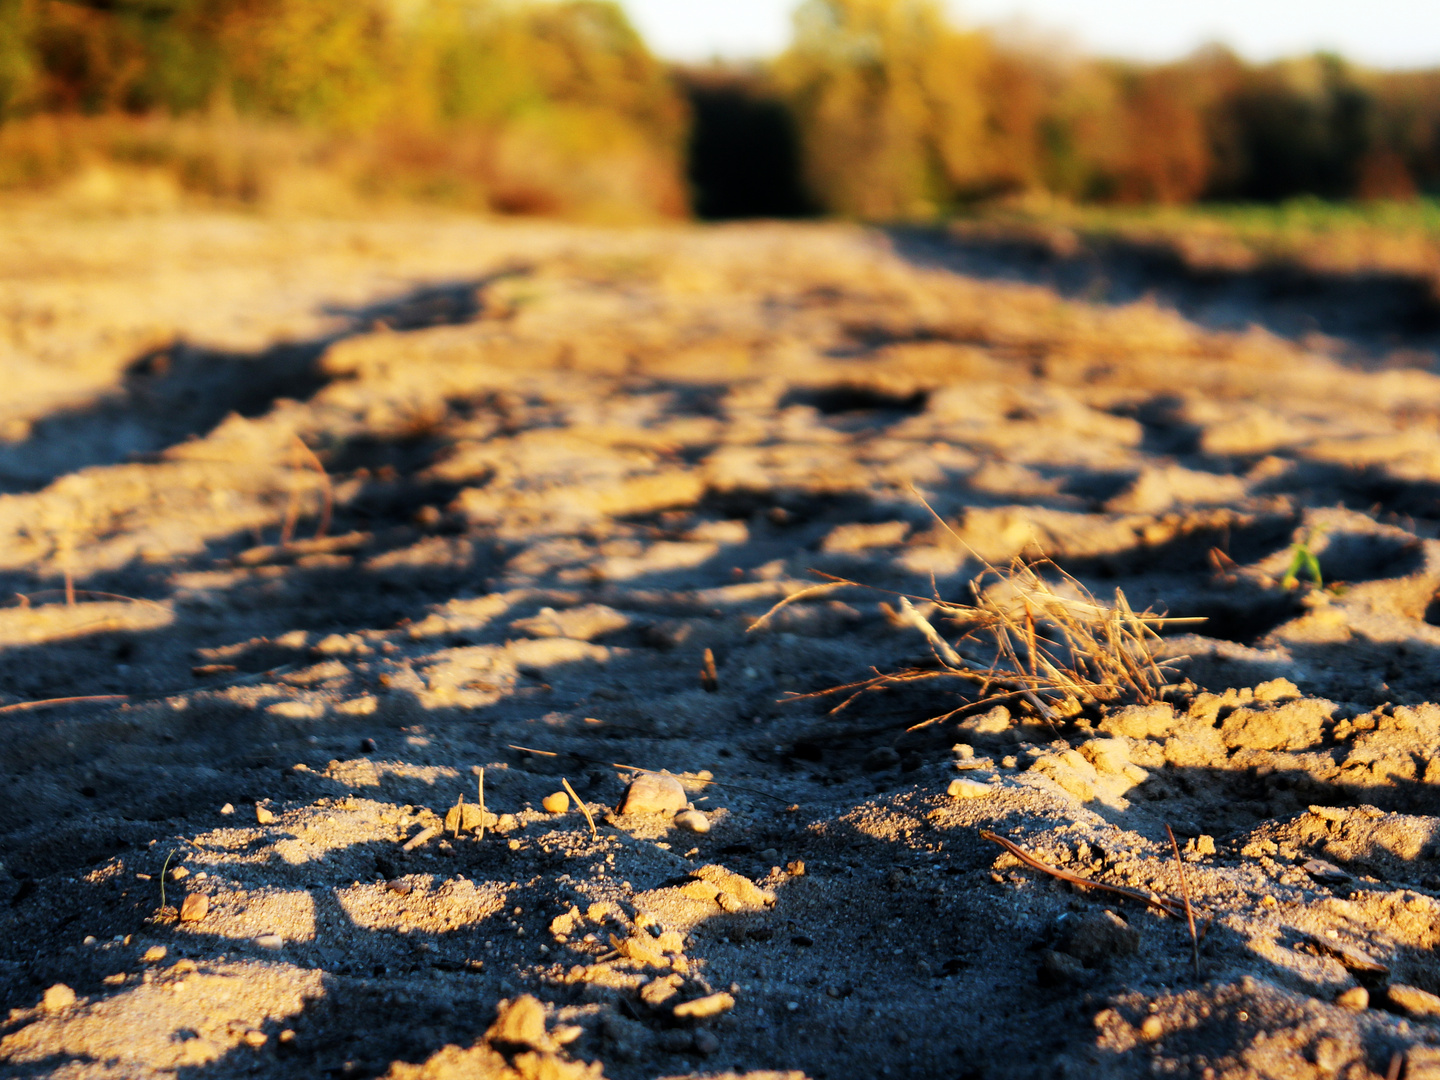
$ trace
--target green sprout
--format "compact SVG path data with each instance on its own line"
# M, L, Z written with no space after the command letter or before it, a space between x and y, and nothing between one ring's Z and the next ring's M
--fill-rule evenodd
M1288 568L1281 580L1282 587L1290 591L1298 587L1300 575L1302 571L1309 576L1317 589L1324 589L1323 580L1318 558L1310 546L1316 537L1316 533L1308 532L1297 537L1291 549L1291 556Z

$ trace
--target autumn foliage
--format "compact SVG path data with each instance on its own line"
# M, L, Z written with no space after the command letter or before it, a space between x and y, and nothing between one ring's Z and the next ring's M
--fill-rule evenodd
M0 0L0 189L52 188L105 169L146 176L153 189L241 202L336 206L348 199L421 199L470 209L619 220L821 211L870 220L926 219L996 200L1039 196L1080 203L1181 205L1197 201L1281 201L1293 197L1400 199L1440 191L1440 72L1379 73L1325 55L1255 66L1216 46L1164 66L1104 61L956 27L937 0L802 0L790 49L765 67L694 72L668 69L653 57L614 2L588 0Z

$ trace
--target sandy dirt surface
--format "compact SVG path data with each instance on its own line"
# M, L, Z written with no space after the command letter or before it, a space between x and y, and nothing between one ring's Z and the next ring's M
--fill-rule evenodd
M298 222L214 216L79 220L29 210L0 229L0 906L0 1074L19 1077L761 1077L1440 1077L1440 539L1440 378L1412 367L1376 371L1265 331L1203 328L1153 299L1107 304L1034 283L965 277L966 252L853 227L812 225L613 232L425 217ZM983 686L946 666L984 663L938 601L970 602L981 570L1042 552L1076 580L1047 574L1058 593L1203 620L1159 625L1160 678L1066 699ZM813 692L903 671L927 675L845 700ZM1070 885L1029 865L986 833L1050 867L1140 896ZM865 585L805 594L762 621L774 604L820 582L818 571ZM1190 895L1199 947L1177 905Z

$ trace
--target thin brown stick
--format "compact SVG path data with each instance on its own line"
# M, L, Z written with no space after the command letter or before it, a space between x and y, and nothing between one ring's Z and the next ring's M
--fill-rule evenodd
M588 807L575 791L566 778L562 777L562 784L567 793L574 799L578 807L584 815L589 825L592 835L592 839L598 838L598 834L592 814Z
M988 830L981 830L979 836L999 845L1031 868L1078 886L1110 892L1145 904L1177 917L1185 913L1182 905L1174 901L1157 895L1089 879L1052 867L1036 858L1012 842Z
M1387 1069L1386 1080L1399 1080L1404 1060L1404 1056L1400 1051L1393 1052Z
M108 695L90 695L66 697L20 702L0 707L0 714L12 712L28 711L34 709L52 706L80 703L96 703L125 701L129 700L129 696L122 694L112 694Z
M483 841L485 833L486 813L484 798L484 767L479 767L477 785L480 823L478 827L478 839Z
M1201 974L1200 970L1199 945L1194 915L1187 882L1178 844L1168 822L1165 827L1174 854L1192 946L1192 957L1196 980L1200 980Z
M165 605L152 600L127 596L127 595L81 589L73 591L73 596L80 599L89 598L123 601L135 604L147 605L163 611L168 611ZM36 591L29 594L14 594L22 601L17 607L28 608L35 606L31 603L36 599L53 595L58 596L64 594L65 590L50 589Z
M300 467L299 455L292 445L290 457L290 488L279 540L279 547L287 547L291 542L298 519L299 513L300 483L297 473Z
M320 520L315 535L316 540L323 538L331 524L333 509L333 486L326 470L313 450L297 434L296 443L320 478L322 486L322 508Z

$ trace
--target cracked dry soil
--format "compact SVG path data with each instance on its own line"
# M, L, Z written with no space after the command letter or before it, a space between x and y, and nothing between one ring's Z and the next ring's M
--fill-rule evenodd
M1360 370L1266 332L1208 332L1153 302L1103 305L908 259L886 234L830 224L614 231L430 217L295 222L206 215L78 220L32 208L3 225L0 437L0 693L0 1072L13 1077L798 1077L1440 1077L1440 605L1440 379L1422 370ZM812 692L935 660L884 590L964 600L981 563L1041 551L1096 592L1185 617L1156 645L1174 680L1154 704L1095 703L1055 724L942 679L864 695L839 712ZM1202 936L1196 972L1185 918L1039 873L979 835L992 830L1054 868L1169 899L1182 895L1165 825L1174 828ZM618 812L636 770L664 770L658 813ZM1298 535L1318 557L1326 587L1281 585ZM816 582L815 570L867 584L802 598L750 632L772 604Z

